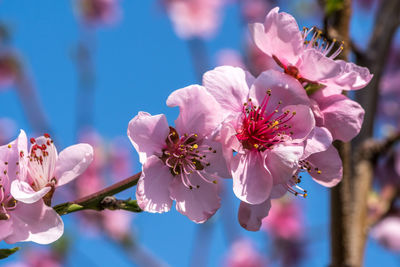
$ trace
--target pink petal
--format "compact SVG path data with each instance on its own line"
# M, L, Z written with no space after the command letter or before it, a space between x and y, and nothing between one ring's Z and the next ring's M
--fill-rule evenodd
M303 39L299 30L299 28L295 20L291 15L284 12L278 13L280 7L276 7L270 11L266 17L264 24L257 23L253 24L250 24L249 28L254 41L258 48L268 55L271 56L275 55L280 61L286 65L290 64L293 65L297 62L298 56L303 49Z
M333 79L328 81L325 83L331 87L338 88L342 90L356 90L360 89L364 87L369 83L373 76L369 71L368 68L362 67L355 64L351 62L347 62L340 60L335 60L341 67L341 71L339 75Z
M325 151L313 154L306 159L312 167L310 174L316 182L324 186L328 187L332 187L341 181L343 172L342 163L341 159L336 149L332 145ZM316 167L322 173L317 173Z
M222 178L226 178L231 177L230 171L228 169L226 161L223 155L223 152L221 143L215 142L208 139L204 139L206 140L203 140L202 145L206 145L210 147L217 152L215 153L208 153L207 156L206 160L211 164L203 170L210 174L213 174L217 176ZM231 154L233 153L230 150Z
M239 222L242 227L250 231L258 231L260 228L262 224L262 219L267 216L271 207L271 203L270 199L269 199L264 202L260 204L256 205L252 205L242 201L240 204L238 215Z
M55 171L55 176L57 180L57 187L65 184L71 181L77 177L84 172L93 160L93 148L88 144L75 144L77 145L70 146L63 150L59 155Z
M150 156L144 164L142 174L139 180L136 191L136 197L140 208L146 211L154 213L161 213L166 212L170 210L172 204L172 200L169 194L169 186L173 179L174 178L171 173L169 168L156 156L152 155L154 156ZM175 179L179 179L179 177L175 177Z
M269 99L266 111L270 112L274 111L278 106L279 102L282 101L280 107L284 106L301 104L304 105L309 105L310 103L309 99L304 89L298 81L292 77L288 75L278 71L274 70L269 70L260 74L255 81L250 89L250 98L256 99L258 103L262 103L262 101L266 96L267 91L271 89L271 95Z
M175 123L177 131L181 135L185 133L188 134L196 133L200 136L210 135L223 120L223 115L219 108L218 104L212 95L206 91L204 87L197 85L192 85L175 91L167 98L167 105L171 107L179 106L180 112L178 117Z
M205 73L203 77L203 83L206 88L213 96L220 105L226 115L232 112L242 112L243 103L247 101L248 96L249 92L249 88L254 81L254 77L249 73L240 68L236 67L226 66L222 66L214 69Z
M397 175L399 175L400 177L400 148L398 145L395 149L394 158L394 170L396 171Z
M286 185L282 184L277 184L273 186L271 193L271 199L275 199L280 198L285 195L288 191L288 189Z
M196 171L188 176L191 184L193 185L193 189L189 189L184 185L179 177L176 177L171 184L170 191L171 196L176 202L176 209L182 214L187 216L191 220L197 223L202 223L208 220L220 207L220 199L218 195L218 188L217 184L204 181ZM203 171L201 175L205 175Z
M379 241L382 245L391 250L396 252L400 252L400 218L392 215L387 217L380 221L377 225L372 228L371 232L371 236Z
M306 139L311 132L315 126L315 120L312 111L308 106L302 105L292 105L286 106L281 111L289 111L289 116L291 116L295 111L295 115L285 124L291 125L290 131L294 133L291 136L293 143L299 143Z
M51 189L51 187L49 186L45 187L38 191L37 192L33 190L31 186L27 183L23 181L18 180L14 180L11 185L11 195L17 200L26 203L32 203L36 202L46 195Z
M273 146L275 147L271 150L266 151L265 164L272 176L274 185L281 184L286 184L289 179L294 175L298 168L298 162L302 156L303 152L303 145L282 145Z
M129 122L128 129L128 136L139 155L140 163L145 164L146 158L151 156L156 152L160 152L165 144L165 141L169 133L169 127L166 118L163 114L152 116L148 113L144 112L140 112Z
M309 155L327 150L329 146L331 146L333 139L331 134L328 129L327 129L323 127L315 127L311 133L310 134L306 141L306 143L303 156L302 157L303 159L308 157Z
M295 65L298 69L301 76L309 80L321 83L324 83L325 80L333 78L340 74L341 70L341 65L334 60L327 57L320 52L314 49L306 49L302 54L299 63Z
M40 244L48 244L54 242L62 236L64 229L64 225L60 216L50 207L46 206L42 200L40 200L32 204L26 204L22 202L18 202L16 209L12 212L11 217L13 224L13 233L4 240L8 243L13 243L23 241L31 241Z
M241 200L251 204L259 204L267 200L270 194L273 182L271 174L264 166L263 161L263 156L258 152L249 152L245 154L238 154L234 156L231 162L231 166L233 181L233 189L236 196Z
M363 108L356 102L351 100L343 95L334 95L327 97L322 97L317 100L321 111L324 116L325 127L330 131L334 140L341 140L347 142L354 138L359 132L361 128L365 112Z
M12 234L12 221L10 220L0 220L0 241L5 239L6 238L11 234Z

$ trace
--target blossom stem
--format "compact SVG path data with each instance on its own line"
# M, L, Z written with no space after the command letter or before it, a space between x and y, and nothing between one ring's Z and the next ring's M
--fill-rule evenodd
M58 214L63 215L82 210L90 209L99 211L105 209L119 209L128 210L134 212L140 212L141 210L137 205L136 200L118 200L114 198L113 205L109 203L110 199L111 198L107 198L125 190L136 185L141 174L140 172L123 180L99 191L79 199L73 201L60 204L53 207Z

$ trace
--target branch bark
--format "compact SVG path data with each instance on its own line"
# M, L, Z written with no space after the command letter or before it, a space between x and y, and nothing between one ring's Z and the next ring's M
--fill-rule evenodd
M136 185L141 174L141 172L136 174L123 180L104 189L82 198L78 199L74 201L60 204L53 207L58 214L63 215L74 212L87 209L98 210L98 211L102 210L106 208L111 209L122 209L137 212L141 211L137 204L135 200L118 200L114 198L113 202L107 197L112 196L127 189Z

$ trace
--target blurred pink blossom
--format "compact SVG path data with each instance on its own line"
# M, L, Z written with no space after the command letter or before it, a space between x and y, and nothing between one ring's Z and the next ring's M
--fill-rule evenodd
M60 260L58 255L48 250L40 249L41 248L36 248L34 249L30 249L24 250L23 258L22 261L14 262L8 264L3 267L61 267L62 265L61 260Z
M101 212L103 229L109 236L115 240L123 241L125 239L130 235L131 230L132 214L126 211L120 210L105 210Z
M245 65L242 58L241 54L235 50L231 49L224 49L219 51L216 57L217 57L217 65L221 66L223 65L227 65L235 67L245 68Z
M242 239L234 242L231 247L229 251L225 256L224 266L227 267L266 267L267 265L266 260L254 247L253 243L248 240Z
M199 38L210 38L215 34L221 22L222 14L222 8L224 4L224 0L163 0L168 14L172 22L176 33L179 37L184 39Z
M277 200L272 200L272 206L269 213L268 217L264 218L262 222L262 229L267 232L272 236L282 239L299 239L304 237L304 220L302 210L297 202L292 200L288 198L284 198Z
M270 10L270 0L239 0L241 4L241 10L244 18L247 23L262 22L267 14L268 10Z
M381 81L380 88L380 97L378 105L378 114L381 120L397 128L400 126L400 117L399 113L400 107L400 70L390 72L384 75Z
M77 11L82 20L88 25L94 26L104 24L112 24L116 22L120 18L121 12L119 4L119 0L77 0Z
M385 218L372 228L371 232L371 236L376 239L380 243L387 248L393 251L400 252L400 217L396 216L390 216Z

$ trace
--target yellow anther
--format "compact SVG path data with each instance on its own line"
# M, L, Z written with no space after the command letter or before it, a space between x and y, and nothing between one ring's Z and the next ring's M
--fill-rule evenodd
M321 171L319 170L316 172L319 174L321 174Z
M296 115L296 112L294 111L291 113L294 115Z
M259 147L259 145L257 144L252 145L254 146L254 148L258 149Z
M306 198L308 194L306 193L302 195L304 196L302 197Z
M8 148L11 148L12 147L10 143L8 146Z
M192 147L195 149L197 149L199 147L198 144L194 144Z

